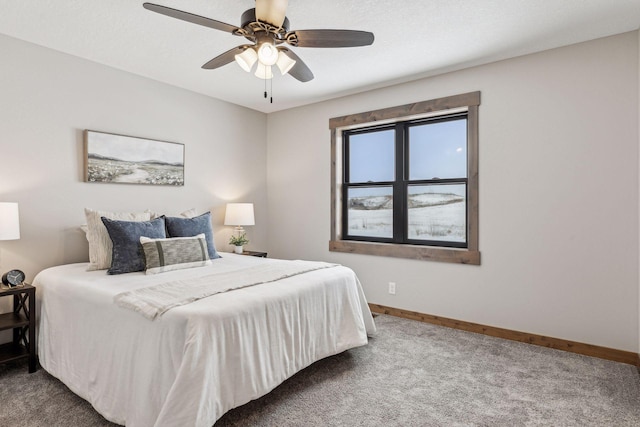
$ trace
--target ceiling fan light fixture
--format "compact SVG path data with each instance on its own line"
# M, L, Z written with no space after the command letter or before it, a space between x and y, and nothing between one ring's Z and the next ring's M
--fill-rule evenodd
M273 65L277 62L278 58L278 51L274 44L273 40L265 40L260 43L257 54L259 61L264 65L269 66Z
M282 51L278 51L278 58L276 64L281 72L282 75L284 75L291 70L291 69L296 63L296 61L288 56Z
M258 56L254 48L246 48L242 53L235 55L235 61L241 68L247 72L250 72L252 67L258 59Z
M255 76L261 79L272 79L273 77L271 66L265 65L259 63L255 72Z
M277 65L282 74L288 74L300 82L310 82L314 77L310 69L295 52L279 45L285 43L294 47L331 48L366 46L373 44L374 34L366 31L334 29L318 29L289 31L290 24L286 14L288 0L255 0L256 7L247 10L242 14L240 27L166 6L145 2L142 7L152 12L245 38L252 43L234 47L220 54L202 65L202 69L213 70L235 61L242 68L249 73L256 67L255 75L262 79L273 79L272 65Z

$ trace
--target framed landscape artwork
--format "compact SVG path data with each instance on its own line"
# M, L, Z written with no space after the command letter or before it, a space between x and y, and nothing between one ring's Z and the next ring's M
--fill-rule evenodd
M85 156L85 181L91 182L184 186L184 144L85 130L84 134Z

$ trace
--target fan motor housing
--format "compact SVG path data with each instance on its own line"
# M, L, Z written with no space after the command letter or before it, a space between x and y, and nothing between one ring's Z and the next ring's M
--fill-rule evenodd
M290 23L286 16L283 23L280 28L275 27L272 25L265 22L259 21L256 18L255 8L252 8L245 11L241 16L241 27L250 33L254 33L256 29L255 27L258 27L263 30L276 34L283 32L288 32ZM251 25L256 24L258 25Z

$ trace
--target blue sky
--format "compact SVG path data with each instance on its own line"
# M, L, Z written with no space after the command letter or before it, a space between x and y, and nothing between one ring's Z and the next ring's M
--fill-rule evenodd
M466 158L467 154L466 145L466 120L453 120L420 126L412 126L409 131L410 169L410 179L457 178L466 177ZM350 136L350 182L387 181L394 181L394 130L385 130Z

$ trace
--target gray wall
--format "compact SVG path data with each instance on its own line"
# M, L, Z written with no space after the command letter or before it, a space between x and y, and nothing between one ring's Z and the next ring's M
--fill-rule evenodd
M0 201L20 202L21 240L0 242L0 271L18 267L26 272L30 281L39 270L49 266L88 260L88 246L79 226L85 223L83 208L119 211L135 211L148 209L172 215L193 207L200 211L213 210L216 246L225 252L233 249L226 243L233 228L222 226L226 201L255 202L256 226L247 228L251 242L248 248L266 248L266 115L227 103L4 36L0 36L0 136ZM177 142L185 144L185 185L181 187L83 183L83 146L82 133L85 129Z
M276 257L318 259L338 262L353 268L360 278L369 301L387 306L636 352L638 349L638 33L634 32L531 55L268 115L269 250ZM330 135L327 122L333 117L475 91L481 91L480 122L480 243L482 266L472 266L329 252L330 198ZM397 295L387 294L387 282L397 282Z

